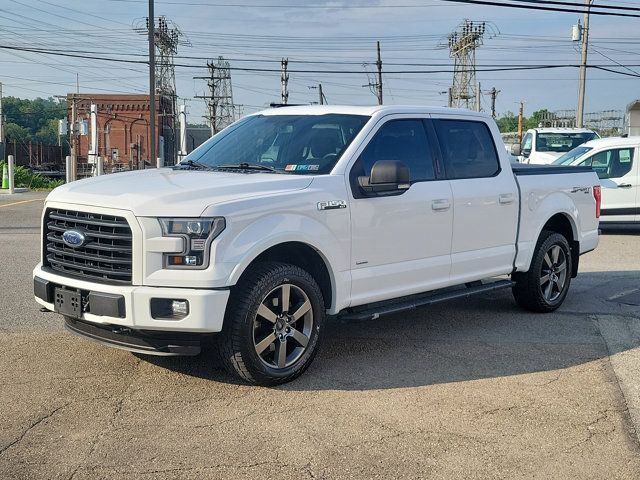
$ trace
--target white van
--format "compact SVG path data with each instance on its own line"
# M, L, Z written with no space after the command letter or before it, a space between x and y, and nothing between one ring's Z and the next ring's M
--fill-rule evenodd
M591 166L601 179L602 191L602 209L600 219L601 223L617 223L640 222L640 169L638 159L640 152L640 136L633 137L616 137L594 140L577 147L556 160L554 164L562 165Z

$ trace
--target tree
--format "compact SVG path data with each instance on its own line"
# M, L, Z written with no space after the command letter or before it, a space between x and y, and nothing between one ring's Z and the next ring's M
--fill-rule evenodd
M507 112L505 115L497 119L496 121L499 128L500 132L504 133L505 132L513 132L517 131L518 125L518 119L517 115L512 112Z
M6 117L6 139L7 143L15 141L21 143L34 142L48 144L57 144L57 138L58 120L67 117L67 107L66 102L59 102L53 98L44 99L38 98L34 100L22 99L15 97L5 97L3 101L3 112Z
M544 118L549 115L550 112L546 109L540 109L542 110L535 111L530 117L526 119L525 126L525 130L530 129L537 128L541 122L542 123Z

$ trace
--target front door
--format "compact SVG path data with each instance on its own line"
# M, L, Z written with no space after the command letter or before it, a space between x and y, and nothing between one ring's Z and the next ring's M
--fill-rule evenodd
M449 280L452 219L452 195L449 182L441 178L437 169L433 142L429 141L425 124L422 118L391 117L381 124L350 170L352 237L352 306L359 305L429 290L446 285ZM389 195L379 196L367 193L359 187L358 177L369 176L372 167L378 160L396 160L406 165L410 171L411 186L406 190Z
M631 222L640 218L640 213L638 207L638 192L640 183L638 162L636 156L636 149L633 145L628 147L610 149L601 151L584 160L580 165L591 166L601 179L602 192L601 222Z

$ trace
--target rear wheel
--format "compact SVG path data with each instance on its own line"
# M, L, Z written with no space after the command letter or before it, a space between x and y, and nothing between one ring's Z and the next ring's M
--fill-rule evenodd
M528 272L518 272L511 277L516 282L512 290L516 302L525 309L536 312L550 312L556 310L563 302L566 297L571 281L573 267L570 247L566 238L558 232L543 231L539 240Z
M314 279L305 271L296 266L274 262L266 262L256 266L246 273L238 286L234 288L225 318L223 330L218 339L219 349L223 362L229 371L248 382L263 385L273 385L288 382L303 373L310 364L316 353L325 316L324 304L321 291Z

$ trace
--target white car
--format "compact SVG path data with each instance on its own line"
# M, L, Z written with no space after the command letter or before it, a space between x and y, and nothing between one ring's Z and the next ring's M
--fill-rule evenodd
M245 117L201 145L178 166L95 177L58 187L47 198L43 212L42 259L34 271L35 300L45 308L63 315L68 329L111 346L155 355L195 355L207 337L215 336L224 365L248 382L268 385L289 381L305 371L316 353L327 315L350 319L365 319L499 288L511 288L518 304L531 311L548 312L557 309L566 298L571 278L577 276L579 257L598 245L599 180L590 168L511 165L495 123L488 115L462 110L422 107L383 106L369 107L310 106L276 108Z
M518 156L518 161L522 163L535 164L550 164L565 153L582 144L588 141L599 138L598 134L591 130L579 128L564 128L549 127L545 128L537 128L528 130L524 136L521 145L516 145L512 147L511 151L513 155Z
M640 222L640 170L638 156L640 152L640 136L634 137L614 137L595 140L586 143L565 154L554 162L557 165L589 166L595 171L601 180L602 192L602 198L601 223L619 223Z

